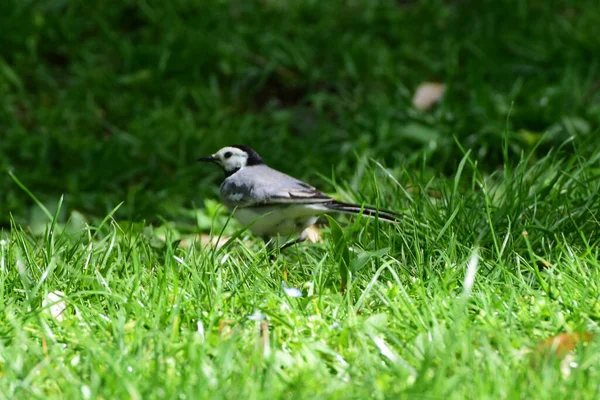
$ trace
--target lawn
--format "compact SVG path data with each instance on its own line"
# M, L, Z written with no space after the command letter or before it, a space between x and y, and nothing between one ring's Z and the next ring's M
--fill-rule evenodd
M118 1L10 0L0 4L0 305L0 394L5 398L449 398L597 398L600 394L599 290L600 240L600 10L595 1L456 0L374 1ZM253 146L272 167L308 181L338 199L395 210L405 217L397 224L344 216L321 220L322 242L298 245L274 254L233 219L217 198L222 172L195 160L233 142ZM442 100L430 110L417 110L410 101L421 82L443 82L447 88Z

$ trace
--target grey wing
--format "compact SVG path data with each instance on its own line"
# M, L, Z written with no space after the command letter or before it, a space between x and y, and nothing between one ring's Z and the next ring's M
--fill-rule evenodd
M239 203L237 206L258 206L272 204L293 204L327 202L333 201L333 199L315 188L297 179L265 166L246 167L230 177L234 178L236 190L230 191L229 195L232 201ZM235 186L231 183L231 187Z
M293 179L296 181L280 188L270 196L270 203L306 203L325 202L329 202L333 200L331 197L319 191L315 188L301 181Z

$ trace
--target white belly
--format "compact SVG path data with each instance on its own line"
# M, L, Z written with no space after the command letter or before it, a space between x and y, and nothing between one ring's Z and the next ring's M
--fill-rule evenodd
M276 206L254 207L237 209L234 214L235 218L242 224L250 229L255 235L263 237L267 236L272 237L280 236L285 237L301 232L307 227L315 223L319 214L323 214L323 210L316 209L311 205L291 205L287 206Z

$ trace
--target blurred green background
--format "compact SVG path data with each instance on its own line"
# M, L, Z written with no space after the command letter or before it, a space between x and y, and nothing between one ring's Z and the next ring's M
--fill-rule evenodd
M572 137L583 146L596 147L600 117L600 26L597 0L560 1L488 0L239 1L3 0L0 6L0 227L9 227L10 212L20 224L34 224L38 207L10 178L9 170L46 204L55 205L63 193L67 214L75 209L90 219L101 218L123 200L117 218L136 220L177 219L216 195L221 171L196 164L195 159L227 144L240 143L252 146L273 166L329 190L320 174L350 180L360 157L371 157L391 167L421 162L428 174L452 174L463 154L459 146L470 149L483 167L492 172L502 164L502 141L509 137L509 157L515 158L543 140L537 152L544 152ZM442 102L429 112L413 109L411 101L415 88L424 81L444 82L448 88Z

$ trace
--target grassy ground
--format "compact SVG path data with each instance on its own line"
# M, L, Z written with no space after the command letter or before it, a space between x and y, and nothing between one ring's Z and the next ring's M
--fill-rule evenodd
M365 398L596 398L600 389L599 342L593 337L599 318L600 168L599 9L595 1L472 1L224 2L195 0L172 2L16 0L0 4L0 93L0 308L0 393L7 398ZM252 145L274 166L308 180L343 200L379 205L405 213L405 220L396 226L343 217L323 228L324 243L296 246L271 261L261 242L239 228L217 201L219 171L193 161L232 141ZM420 81L444 81L449 88L442 102L430 112L419 112L410 106L411 95ZM565 332L582 335L572 354L540 349L540 342ZM190 243L199 232L233 238L221 248Z

